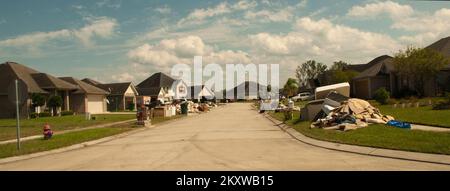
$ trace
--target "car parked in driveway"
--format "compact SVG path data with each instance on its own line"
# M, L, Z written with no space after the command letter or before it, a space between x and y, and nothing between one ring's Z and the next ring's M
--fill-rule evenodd
M299 93L299 94L291 98L295 101L301 100L302 101L310 100L312 99L312 95L308 92L302 92L304 93Z

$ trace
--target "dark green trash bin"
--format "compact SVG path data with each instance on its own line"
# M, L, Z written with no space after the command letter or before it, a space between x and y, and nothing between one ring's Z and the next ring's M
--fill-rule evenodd
M188 113L188 103L186 102L182 103L181 104L181 114L187 115Z

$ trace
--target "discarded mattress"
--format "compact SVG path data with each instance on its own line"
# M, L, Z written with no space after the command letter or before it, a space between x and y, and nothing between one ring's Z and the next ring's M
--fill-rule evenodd
M317 100L326 98L330 93L331 92L336 92L341 95L348 97L350 96L350 84L346 82L345 83L341 83L325 86L317 87L315 90L315 99Z

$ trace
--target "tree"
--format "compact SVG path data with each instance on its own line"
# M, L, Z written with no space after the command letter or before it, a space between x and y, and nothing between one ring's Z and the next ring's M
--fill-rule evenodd
M331 70L345 70L347 69L349 64L343 61L335 61L330 69Z
M420 97L425 96L425 83L430 80L435 78L437 74L443 67L447 65L449 61L440 53L430 49L425 49L419 48L409 47L404 51L400 50L394 57L394 66L400 76L406 77Z
M56 114L57 112L57 108L61 107L63 102L62 98L59 96L51 96L48 101L48 106L52 108L53 114Z
M320 84L323 85L335 84L338 83L349 82L353 79L352 78L356 77L359 73L353 70L349 70L348 68L349 64L343 61L337 61L333 63L333 64L330 68L319 77Z
M289 78L283 88L284 93L288 96L286 97L291 97L297 93L298 87L298 83L295 79L291 78Z
M301 65L297 67L296 72L296 76L300 85L306 85L309 79L310 80L318 79L318 77L326 71L327 67L327 66L319 62L317 62L313 60L309 60L306 62L301 64Z
M45 104L45 97L43 95L34 93L31 95L32 101L32 105L34 108L44 106Z

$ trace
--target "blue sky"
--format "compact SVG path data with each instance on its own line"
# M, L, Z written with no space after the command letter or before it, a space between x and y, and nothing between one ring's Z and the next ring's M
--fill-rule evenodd
M282 83L288 76L294 76L295 67L306 60L313 59L329 65L334 61L342 60L354 64L366 63L377 56L385 54L391 55L409 45L425 46L441 38L450 36L450 2L440 1L321 1L304 0L260 1L245 0L237 1L177 1L109 0L93 1L20 0L16 1L1 1L0 6L0 62L15 61L45 72L59 76L90 77L104 82L123 81L139 82L153 73L160 71L169 72L171 66L177 63L192 64L194 55L201 55L205 64L213 62L220 64L235 63L280 64Z

